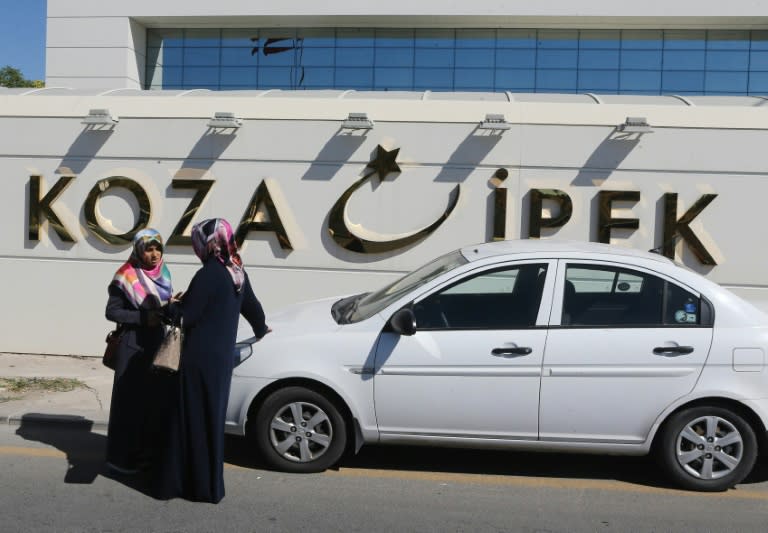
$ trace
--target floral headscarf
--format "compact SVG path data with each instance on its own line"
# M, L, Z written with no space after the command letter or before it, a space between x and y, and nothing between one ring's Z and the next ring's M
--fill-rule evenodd
M241 260L230 224L223 218L205 220L193 226L191 233L193 248L196 255L204 262L210 257L215 257L217 261L224 265L231 275L236 291L239 292L244 284L245 276Z
M158 265L152 268L147 268L142 264L141 257L147 246L154 244L158 245L162 253L163 247L162 237L155 229L145 229L140 231L134 236L132 253L127 262L120 267L115 274L112 283L121 289L129 300L136 308L145 307L159 308L170 300L172 293L172 288L170 272L162 259Z

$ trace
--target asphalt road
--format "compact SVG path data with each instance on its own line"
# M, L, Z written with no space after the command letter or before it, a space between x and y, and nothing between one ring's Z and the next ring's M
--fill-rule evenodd
M17 427L1 426L0 433L0 531L112 532L135 531L189 532L206 531L452 531L592 532L601 531L662 532L765 532L768 528L768 461L764 461L751 478L734 490L715 494L689 493L668 488L651 459L390 447L364 447L360 455L346 459L338 469L315 475L291 475L265 470L251 455L246 441L229 437L225 473L227 496L218 506L180 501L158 502L147 495L141 483L112 475L103 468L105 436L86 427L62 430L46 426Z

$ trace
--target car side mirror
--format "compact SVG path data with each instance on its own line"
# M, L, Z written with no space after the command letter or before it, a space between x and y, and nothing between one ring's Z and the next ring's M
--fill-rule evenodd
M416 322L415 315L411 309L406 307L399 310L393 314L389 321L389 325L392 331L398 334L406 336L413 336L416 332Z

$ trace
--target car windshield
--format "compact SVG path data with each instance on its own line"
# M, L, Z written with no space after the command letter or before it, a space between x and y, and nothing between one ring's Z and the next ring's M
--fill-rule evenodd
M459 251L455 251L438 258L392 283L374 292L361 295L354 300L347 316L347 322L352 323L367 319L385 308L406 293L432 280L438 276L468 262Z

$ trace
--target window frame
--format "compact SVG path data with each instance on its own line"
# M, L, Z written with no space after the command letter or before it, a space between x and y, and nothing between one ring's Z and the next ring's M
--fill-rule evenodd
M550 327L561 329L657 329L682 328L705 328L710 329L714 327L715 312L712 304L703 293L691 286L664 273L638 265L629 264L612 261L581 259L560 259L557 264L556 283L552 303ZM699 302L700 323L696 324L677 323L663 324L630 324L618 325L614 324L594 325L562 324L566 275L569 266L578 267L583 266L608 269L617 269L622 271L637 272L647 276L654 276L660 279L696 296Z
M423 327L416 324L417 332L422 331L438 332L447 331L511 331L541 329L547 329L555 282L555 274L558 260L546 258L532 258L528 259L489 264L463 272L458 276L452 277L420 295L404 306L413 309L415 305L432 296L477 277L513 268L518 268L528 265L541 265L546 268L544 284L538 310L533 325L524 327L491 328L479 327Z

